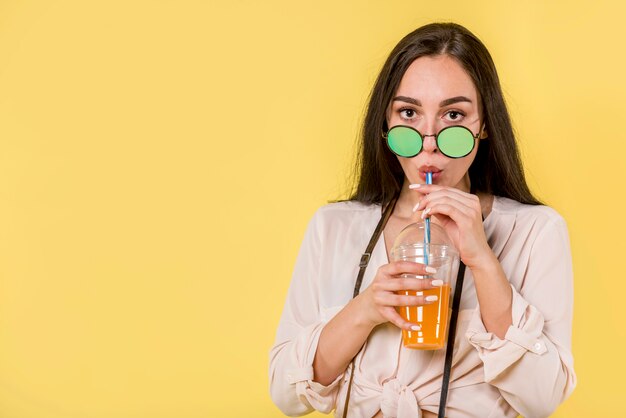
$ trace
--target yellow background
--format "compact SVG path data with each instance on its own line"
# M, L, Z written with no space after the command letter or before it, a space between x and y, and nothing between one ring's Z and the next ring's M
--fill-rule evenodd
M404 34L432 20L451 20L464 24L482 39L494 56L520 140L530 185L537 195L557 209L569 223L575 271L575 315L573 343L579 386L553 417L622 417L626 338L624 293L624 161L626 157L624 23L622 2L354 1L61 1L1 1L0 6L0 418L279 417L268 395L268 356L304 229L315 209L329 200L345 197L356 137L368 92L385 57Z

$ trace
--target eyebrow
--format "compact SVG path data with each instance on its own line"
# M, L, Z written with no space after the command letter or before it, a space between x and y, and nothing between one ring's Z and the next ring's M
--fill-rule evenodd
M472 100L464 96L457 96L450 98L446 99L440 102L439 106L442 107L448 106L455 103L462 102L467 102L472 103ZM401 101L416 105L421 107L422 105L420 101L416 99L410 97L404 96L397 96L392 99L392 101Z

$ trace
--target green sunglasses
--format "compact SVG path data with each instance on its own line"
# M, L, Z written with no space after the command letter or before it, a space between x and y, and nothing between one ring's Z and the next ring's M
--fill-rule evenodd
M451 126L444 128L436 134L428 135L423 135L415 129L409 126L398 125L391 128L384 137L390 150L395 154L401 157L410 158L416 156L422 151L424 138L429 137L436 137L437 148L445 155L450 158L461 158L466 156L471 153L475 146L475 140L479 138L480 133L474 134L467 128L463 126Z

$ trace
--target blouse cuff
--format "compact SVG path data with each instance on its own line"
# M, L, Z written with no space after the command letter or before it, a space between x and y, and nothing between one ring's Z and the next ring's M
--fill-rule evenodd
M300 336L295 341L294 353L296 357L295 363L298 367L286 370L286 378L288 383L295 384L297 395L304 401L303 397L314 409L323 413L330 413L335 406L335 400L337 395L339 382L343 379L344 373L340 374L334 381L327 385L323 385L318 382L313 381L314 376L313 363L321 332L325 324L323 323L316 323L304 329Z
M486 382L493 380L528 352L538 355L544 354L547 350L543 335L544 317L536 308L531 305L512 287L512 323L503 339L486 330L481 318L479 305L475 310L468 326L466 337L471 345L477 349L479 356L483 362Z

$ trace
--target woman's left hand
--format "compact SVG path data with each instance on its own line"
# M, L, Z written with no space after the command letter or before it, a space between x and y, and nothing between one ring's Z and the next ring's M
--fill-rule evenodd
M475 195L464 192L455 188L436 185L427 185L421 184L416 190L424 196L414 211L423 210L422 218L435 215L439 224L443 227L459 252L462 260L469 268L478 266L489 257L491 250L487 242L483 226L481 205L479 198Z

